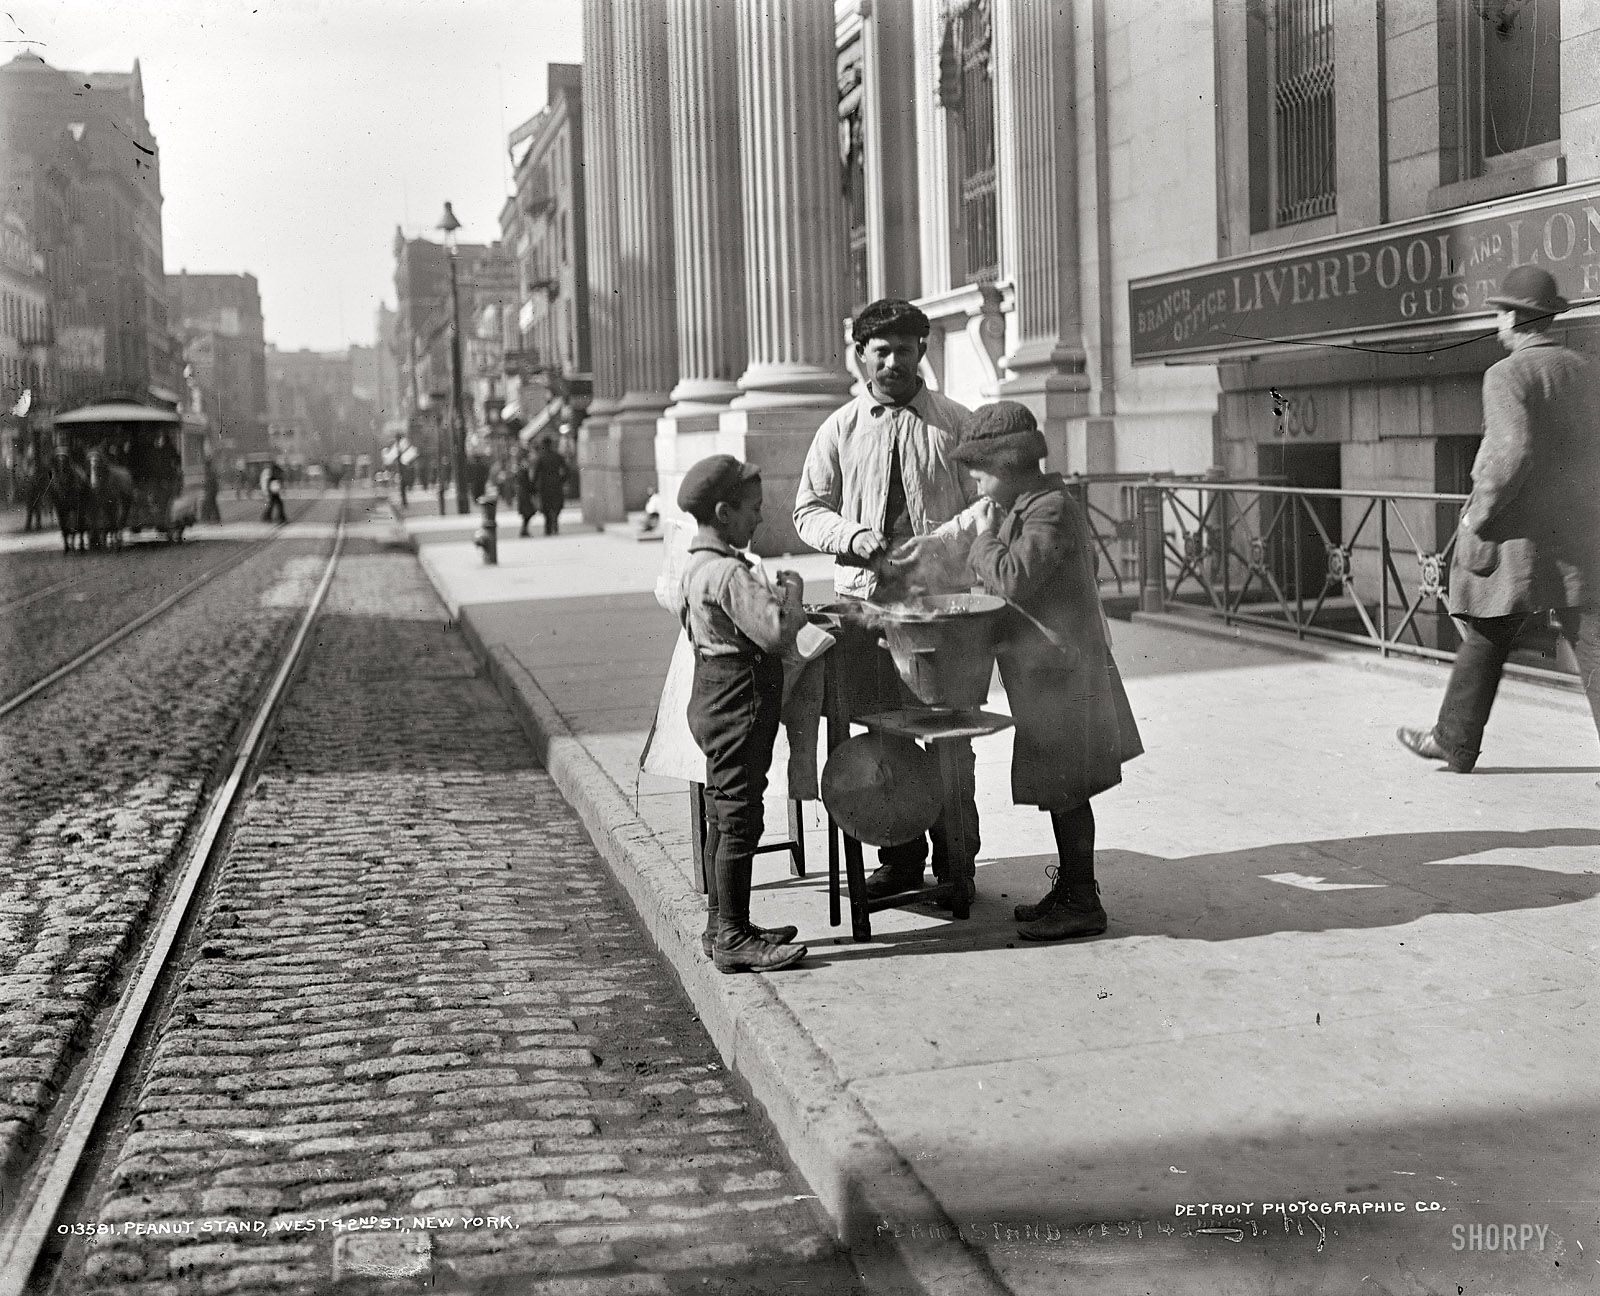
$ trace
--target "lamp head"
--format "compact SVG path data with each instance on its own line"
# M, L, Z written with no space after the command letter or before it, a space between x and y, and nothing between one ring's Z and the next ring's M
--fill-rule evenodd
M451 202L445 201L443 215L437 227L443 231L445 244L453 251L456 245L457 233L460 227L460 223L454 214Z

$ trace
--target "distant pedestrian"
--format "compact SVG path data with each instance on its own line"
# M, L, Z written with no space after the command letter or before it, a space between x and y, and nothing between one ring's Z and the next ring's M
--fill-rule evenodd
M558 534L560 513L565 501L568 470L566 462L548 437L540 441L531 476L532 487L537 496L544 519L544 534L550 536Z
M529 526L538 509L533 479L533 465L528 452L523 452L519 457L514 477L515 498L517 510L521 520L520 537L527 537Z
M683 479L677 503L699 523L683 580L680 616L696 656L688 713L689 730L706 759L705 797L715 836L714 856L706 861L711 898L707 928L714 965L722 972L777 970L800 962L808 950L793 943L797 928L760 929L750 921L753 857L763 832L763 798L779 725L784 673L781 658L805 623L800 576L792 572L778 573L780 593L758 578L739 551L749 544L761 519L762 487L758 469L729 455L714 455L693 465Z
M203 468L204 474L203 495L200 521L220 524L221 519L218 501L218 493L220 484L214 461L208 454L204 459Z
M267 500L267 504L262 516L262 522L275 521L282 524L287 522L282 493L283 487L283 470L275 460L263 467L260 480L260 486Z
M1594 371L1584 357L1560 344L1550 331L1553 318L1569 308L1548 271L1530 264L1509 271L1489 303L1497 307L1499 340L1510 354L1486 370L1483 383L1484 435L1472 469L1473 490L1460 518L1450 570L1448 603L1462 637L1435 725L1431 729L1399 728L1397 739L1417 756L1444 762L1452 773L1471 773L1479 756L1482 738L1506 661L1523 626L1535 613L1553 612L1558 631L1573 650L1596 725L1600 731L1600 441L1596 426L1600 411Z
M1143 753L1140 738L1112 655L1095 572L1095 545L1084 514L1059 475L1039 469L1047 447L1032 413L1018 402L1001 401L979 408L953 459L968 468L981 496L952 525L973 535L967 561L985 590L1011 603L1001 624L998 665L1015 724L1011 778L1013 802L1038 806L1049 813L1059 856L1049 892L1038 902L1015 907L1020 936L1034 941L1098 935L1108 926L1095 875L1093 796L1121 782L1121 763Z

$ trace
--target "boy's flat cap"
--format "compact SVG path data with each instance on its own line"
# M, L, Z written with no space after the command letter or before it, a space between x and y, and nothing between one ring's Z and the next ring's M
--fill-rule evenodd
M679 489L677 499L679 507L694 516L707 511L722 502L737 504L747 483L760 480L760 469L731 455L719 454L698 461L686 472Z
M969 465L979 465L1001 461L1024 463L1036 461L1045 457L1048 451L1044 438L1031 411L1019 402L1002 400L976 409L967 431L952 457L958 462Z

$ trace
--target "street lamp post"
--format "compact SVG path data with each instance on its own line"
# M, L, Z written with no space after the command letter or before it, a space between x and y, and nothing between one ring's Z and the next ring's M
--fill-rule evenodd
M460 224L453 212L452 204L447 201L444 206L444 213L438 227L444 231L445 245L448 251L451 303L451 449L458 513L464 515L470 512L470 494L466 471L465 430L462 390L462 368L457 271L457 234Z

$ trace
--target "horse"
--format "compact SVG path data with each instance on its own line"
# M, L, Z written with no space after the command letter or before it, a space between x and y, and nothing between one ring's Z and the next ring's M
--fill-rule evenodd
M63 450L58 450L53 457L48 472L49 494L60 527L65 553L84 547L87 530L85 520L89 505L89 483L87 473Z
M91 543L110 544L119 549L123 546L123 534L134 500L134 481L129 470L114 461L102 448L97 446L88 452L88 495L93 521L91 527Z

